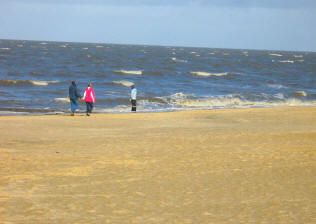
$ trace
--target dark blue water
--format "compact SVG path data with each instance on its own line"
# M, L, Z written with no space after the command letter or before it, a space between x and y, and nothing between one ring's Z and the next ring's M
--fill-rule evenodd
M138 110L147 112L202 109L296 106L316 106L316 53L310 52L290 52L222 49L124 45L75 43L0 40L0 110L0 114L15 113L46 113L65 112L69 111L68 94L68 86L72 80L77 80L79 88L82 94L88 83L92 82L96 92L97 102L95 106L95 112L113 113L126 112L130 110L129 96L130 92L129 84L134 83L138 91ZM86 109L82 104L80 111Z

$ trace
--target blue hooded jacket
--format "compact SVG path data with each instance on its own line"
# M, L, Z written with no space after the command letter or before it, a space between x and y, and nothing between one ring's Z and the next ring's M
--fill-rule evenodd
M78 91L77 86L75 82L76 81L72 81L71 85L69 87L69 96L70 100L77 100L78 98L82 98Z

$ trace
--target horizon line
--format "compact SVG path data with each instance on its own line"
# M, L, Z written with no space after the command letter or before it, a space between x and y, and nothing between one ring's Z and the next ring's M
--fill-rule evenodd
M312 53L316 53L316 51L310 50L285 50L277 49L249 48L238 48L218 47L212 47L192 46L172 45L168 45L150 44L142 43L144 44L136 43L114 43L96 42L76 41L70 41L50 40L45 40L19 39L11 38L13 39L8 39L4 38L6 39L0 39L0 41L25 41L42 42L46 42L65 43L69 43L90 44L96 44L117 45L128 45L143 46L162 47L166 47L187 48L195 48L216 49L235 50L239 50L260 51L269 51L290 52L301 52Z

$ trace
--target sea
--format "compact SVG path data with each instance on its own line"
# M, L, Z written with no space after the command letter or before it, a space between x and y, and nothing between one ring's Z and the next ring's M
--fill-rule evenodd
M74 79L77 83L81 95L90 81L95 91L97 101L94 108L94 113L129 113L131 108L130 103L130 87L133 83L137 89L137 112L158 112L247 108L286 107L291 106L316 106L316 52L303 52L260 50L183 47L109 44L11 40L0 40L0 115L57 114L69 113L70 109L68 94L68 87ZM85 106L82 102L77 112L85 112Z

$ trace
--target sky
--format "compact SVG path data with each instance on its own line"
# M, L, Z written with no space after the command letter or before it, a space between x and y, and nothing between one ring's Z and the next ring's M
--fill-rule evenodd
M302 51L316 51L316 0L0 0L0 39L9 39L100 43L137 44L173 46L184 46L218 48L254 49Z

